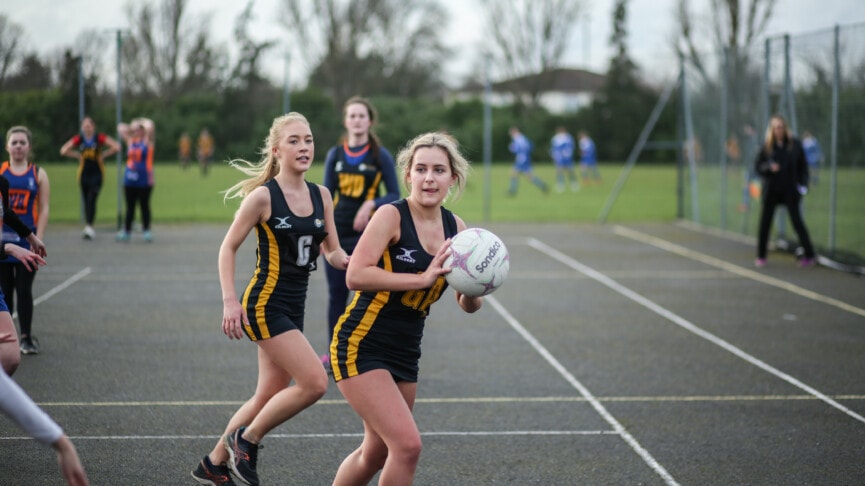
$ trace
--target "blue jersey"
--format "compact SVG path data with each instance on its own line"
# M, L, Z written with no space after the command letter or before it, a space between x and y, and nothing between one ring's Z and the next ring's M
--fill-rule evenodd
M143 140L135 140L128 146L128 155L124 177L124 185L128 187L150 187L154 185L153 172L153 147Z
M531 162L531 158L532 144L526 136L520 133L513 137L509 147L510 152L515 155L515 166L519 169L526 169L530 168Z
M815 137L807 137L802 140L802 145L807 163L813 167L818 165L823 158L820 146Z
M592 139L588 137L582 137L579 142L579 145L581 153L581 163L589 165L594 165L597 161L597 157L596 148L594 143Z
M334 219L341 247L351 254L359 239L361 232L356 231L353 226L355 216L363 203L369 200L374 200L377 207L399 199L399 186L393 156L383 147L378 147L376 154L369 143L360 147L351 147L344 144L333 148L328 152L325 162L324 186L330 190L334 201ZM380 187L383 181L387 193L381 194Z
M551 155L555 164L559 166L568 166L573 164L573 159L575 144L573 137L567 133L558 133L551 139Z
M8 161L0 165L0 172L9 182L9 200L10 208L18 217L32 232L36 232L36 225L39 216L38 197L39 184L38 177L38 168L34 165L28 165L26 170L20 174L12 173ZM2 241L12 243L30 249L30 244L8 225L3 225Z

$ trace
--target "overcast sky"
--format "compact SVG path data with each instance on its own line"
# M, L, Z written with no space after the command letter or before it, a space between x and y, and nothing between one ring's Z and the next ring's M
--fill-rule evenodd
M116 29L127 26L122 7L127 0L63 0L28 0L24 1L0 0L0 11L25 28L27 48L45 54L70 46L81 31L88 28ZM661 80L674 75L676 62L669 46L674 26L673 9L678 0L631 0L628 7L629 49L632 57L652 79ZM865 21L865 11L860 0L778 0L773 19L766 33L770 35L785 33L795 34L830 28L837 24L844 26ZM612 0L585 0L590 8L577 28L563 65L605 72L611 55L608 45L611 27ZM478 0L439 0L451 11L451 23L443 28L446 42L457 49L457 56L446 72L459 80L470 72L473 61L482 44L483 21L478 14ZM194 15L212 12L211 30L214 40L227 42L232 31L234 20L247 4L241 0L189 0L188 11ZM254 8L255 18L251 31L255 39L278 38L283 36L283 29L276 21L280 0L256 0ZM285 70L284 53L288 47L273 50L265 60L264 69L276 83L281 83ZM293 86L305 77L307 68L300 64L300 55L292 54L291 78ZM705 13L710 0L690 0L695 11ZM114 39L106 33L106 49L114 53Z

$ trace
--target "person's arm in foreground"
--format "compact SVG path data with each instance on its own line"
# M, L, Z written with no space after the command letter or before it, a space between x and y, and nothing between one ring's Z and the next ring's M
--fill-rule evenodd
M17 424L29 435L43 444L50 445L55 449L59 466L63 477L67 484L71 486L85 486L89 484L87 477L76 450L72 442L63 432L60 426L55 422L41 409L33 401L11 378L4 373L0 372L0 410Z

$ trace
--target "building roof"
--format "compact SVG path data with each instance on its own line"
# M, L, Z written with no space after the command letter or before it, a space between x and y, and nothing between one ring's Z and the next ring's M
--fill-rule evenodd
M491 87L493 91L501 92L505 91L510 92L519 91L520 86L530 86L535 83L539 83L540 92L549 92L553 91L567 93L599 92L603 87L606 81L606 76L581 69L563 68L557 68L544 73L528 75L492 83ZM459 91L468 92L476 92L483 91L484 86L476 81L470 81Z

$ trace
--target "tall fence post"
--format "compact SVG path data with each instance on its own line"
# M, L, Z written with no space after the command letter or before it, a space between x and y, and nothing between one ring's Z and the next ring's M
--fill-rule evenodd
M490 75L491 60L489 54L485 58L485 77L484 96L483 119L483 154L484 176L483 220L488 223L491 219L491 181L492 137L492 116L491 111L492 95Z
M689 169L691 193L692 215L692 220L696 223L700 223L699 200L699 193L697 177L697 170L695 152L696 147L693 120L688 92L686 72L683 66L681 73L681 80L682 98L685 126L685 145L687 152L687 160ZM685 66L683 60L681 65Z
M286 50L284 60L283 98L282 99L283 105L282 110L284 115L285 114L289 113L291 109L291 105L290 98L291 100L290 87L290 78L291 56L290 52Z
M122 86L121 63L122 39L122 30L118 29L116 32L116 107L117 133L117 141L123 146L123 140L120 134L119 127L122 122ZM122 228L123 192L123 180L124 176L122 167L122 154L123 150L119 150L116 155L117 177L117 225L118 231Z
M679 99L679 105L676 111L676 140L677 146L675 151L676 155L676 164L677 168L676 173L677 219L685 219L685 208L684 155L681 149L684 145L685 140L684 135L684 110L681 96ZM683 89L684 83L684 60L683 56L679 56L679 72L677 78L677 82L679 89Z
M772 109L771 104L771 40L766 38L764 45L764 65L762 99L762 119L760 120L760 124L756 129L758 134L762 133L762 132L768 124Z
M835 253L835 246L837 191L837 159L839 112L840 70L840 26L836 25L834 29L834 43L833 47L834 61L834 67L832 93L830 153L830 163L831 167L830 178L830 202L829 217L828 240L827 244L828 249L831 253Z
M77 60L78 88L78 100L79 130L85 116L85 80L83 64L83 55L78 55ZM85 199L83 193L80 198L80 217L82 222L86 222Z
M790 129L797 134L799 133L796 109L791 70L790 47L790 34L784 34L784 77L785 113L790 125Z
M720 159L721 183L720 206L720 225L721 229L727 229L727 180L728 176L727 172L728 166L727 140L728 136L728 90L729 68L729 48L724 46L721 67L720 106L721 110L720 115Z

